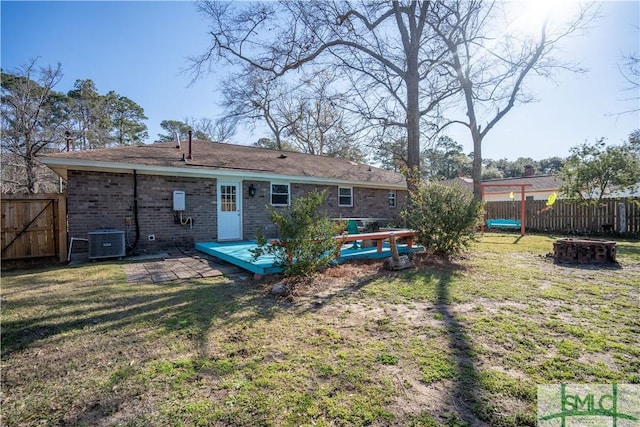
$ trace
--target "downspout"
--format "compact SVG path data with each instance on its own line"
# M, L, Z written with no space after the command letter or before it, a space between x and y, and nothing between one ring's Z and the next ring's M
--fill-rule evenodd
M135 240L130 249L130 253L134 251L139 241L140 236L140 232L138 212L138 191L137 174L137 170L133 170L133 182L134 186L133 190L134 192L133 196L134 198L133 202L134 220L136 231L136 235Z

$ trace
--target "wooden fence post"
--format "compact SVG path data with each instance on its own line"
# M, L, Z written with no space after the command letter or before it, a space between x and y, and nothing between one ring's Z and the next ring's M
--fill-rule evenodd
M63 194L58 194L56 201L56 226L58 251L58 258L60 263L63 263L67 261L67 215L66 196Z

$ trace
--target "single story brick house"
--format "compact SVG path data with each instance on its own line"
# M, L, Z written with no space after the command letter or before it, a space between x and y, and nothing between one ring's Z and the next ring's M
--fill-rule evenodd
M328 216L336 218L365 218L396 219L407 201L407 180L400 174L343 159L280 151L250 146L226 144L200 140L179 144L172 142L145 145L48 154L38 159L67 181L68 236L80 239L97 230L114 229L125 231L127 245L150 251L174 246L191 247L197 242L253 240L270 222L267 206L282 207L290 205L292 199L314 190L328 190L324 210Z

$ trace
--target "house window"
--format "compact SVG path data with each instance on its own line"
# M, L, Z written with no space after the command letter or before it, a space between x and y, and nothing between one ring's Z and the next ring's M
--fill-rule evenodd
M389 207L394 208L396 207L396 190L389 190L388 197L388 199Z
M534 196L526 196L525 199L527 201L534 200Z
M271 205L278 206L288 206L289 204L290 187L289 184L277 184L271 183Z
M353 189L350 187L338 187L338 205L342 207L349 207L353 206Z

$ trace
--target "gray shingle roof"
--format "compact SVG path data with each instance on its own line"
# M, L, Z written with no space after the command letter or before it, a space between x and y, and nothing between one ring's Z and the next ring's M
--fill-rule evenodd
M557 176L547 175L535 175L533 176L529 176L514 178L499 179L483 181L484 184L490 184L494 185L501 184L505 184L505 187L485 187L485 193L493 193L508 192L517 190L518 188L512 185L529 184L524 191L557 191L562 184L562 181Z

